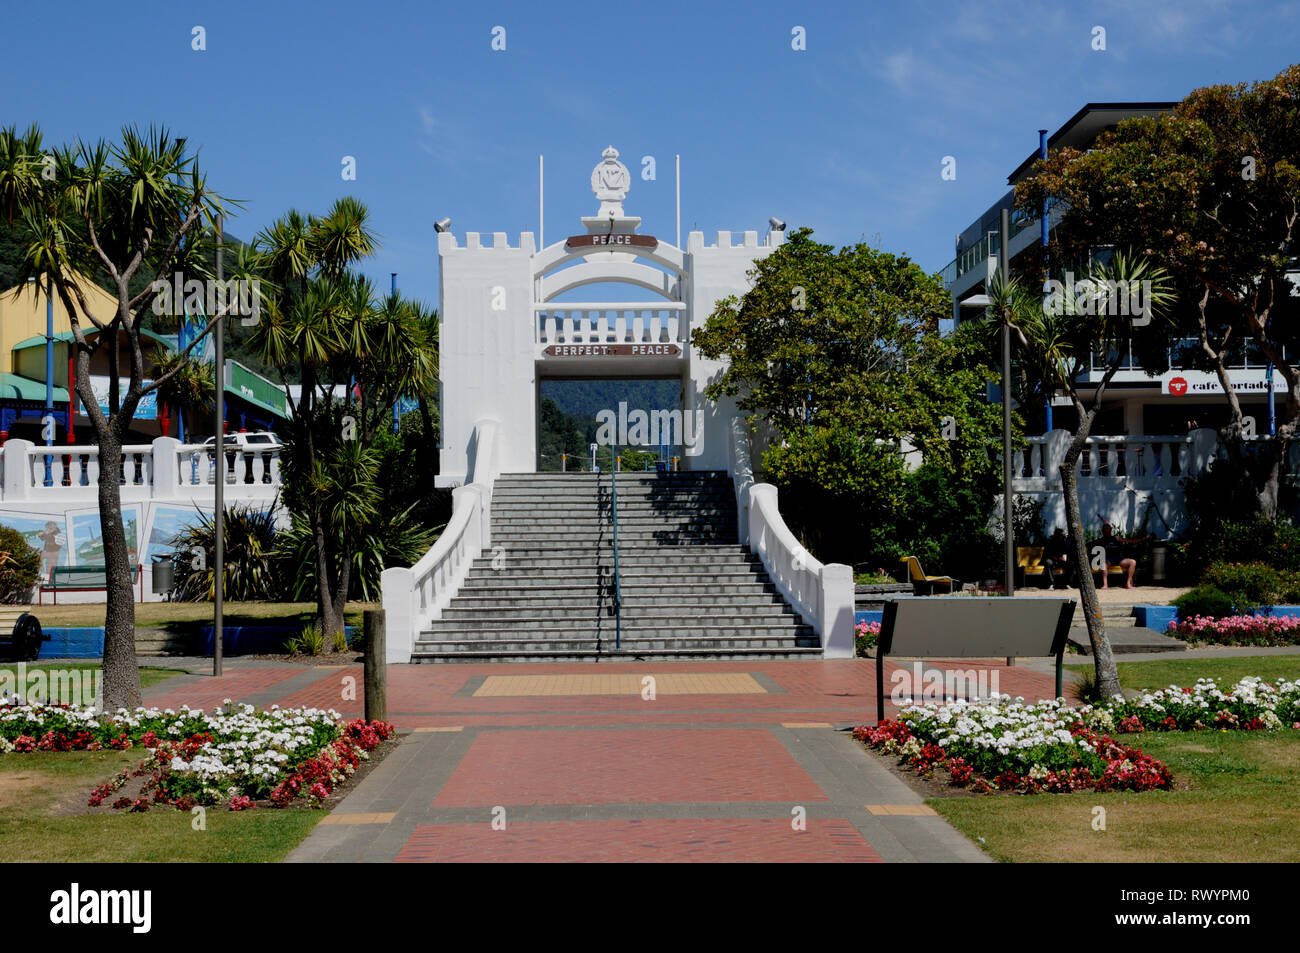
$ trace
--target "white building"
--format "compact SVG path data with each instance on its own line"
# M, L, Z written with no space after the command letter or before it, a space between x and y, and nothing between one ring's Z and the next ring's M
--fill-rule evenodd
M702 389L721 366L693 352L690 329L707 318L720 298L747 290L747 271L783 241L784 231L772 230L761 244L757 231L717 232L714 244L706 244L703 232L691 232L683 249L661 237L639 234L640 219L623 212L631 177L611 146L592 174L592 188L601 204L595 215L582 217L577 233L538 249L534 233L524 232L513 247L504 232L493 233L490 240L469 231L462 245L450 231L438 235L442 439L440 487L465 483L475 422L488 417L500 422L499 472L534 472L537 468L537 417L540 385L549 378L667 378L681 381L681 410L702 428L681 463L684 469L727 469L728 421L736 411L730 399L717 404L703 399ZM654 300L560 301L561 295L589 285L615 283L654 294Z

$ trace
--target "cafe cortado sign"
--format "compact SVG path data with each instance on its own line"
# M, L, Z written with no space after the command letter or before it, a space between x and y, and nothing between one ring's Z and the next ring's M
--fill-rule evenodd
M641 343L637 344L552 344L544 348L543 353L551 357L642 357L679 356L682 352L680 345L673 343Z

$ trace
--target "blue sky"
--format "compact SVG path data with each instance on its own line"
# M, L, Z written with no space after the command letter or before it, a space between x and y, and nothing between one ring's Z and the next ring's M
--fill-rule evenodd
M405 293L437 304L434 220L450 215L455 233L537 230L537 155L546 155L546 240L581 231L577 219L597 209L588 178L604 147L613 143L634 175L625 210L644 219L642 231L673 240L673 155L682 154L682 230L765 230L769 215L814 228L819 238L839 245L866 238L937 271L953 257L953 237L1004 192L1006 175L1037 147L1037 128L1055 129L1088 101L1175 100L1198 86L1269 78L1300 57L1300 3L1169 2L853 3L479 3L237 2L81 4L9 6L5 14L0 124L39 122L50 141L114 137L123 123L161 123L197 144L214 188L245 203L228 230L247 239L290 207L323 212L338 195L355 194L368 204L383 247L364 269L385 285L394 270ZM957 180L941 181L940 162L946 154L957 158ZM657 180L641 180L642 156L656 158ZM339 176L344 155L356 157L356 182ZM1106 27L1106 51L1091 50L1093 26ZM206 51L190 49L195 25L206 28ZM806 28L806 51L791 50L793 27ZM505 26L506 51L491 50L494 26Z

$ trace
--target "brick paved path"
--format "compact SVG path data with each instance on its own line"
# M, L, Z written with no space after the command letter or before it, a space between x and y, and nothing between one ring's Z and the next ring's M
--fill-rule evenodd
M389 716L405 734L401 745L338 805L288 859L292 861L978 861L987 859L842 730L874 719L874 662L860 661L393 666L389 670ZM266 705L330 707L353 717L363 711L360 665L243 667L234 659L222 679L182 675L147 691L147 704L212 706L227 698ZM963 659L954 666L997 673L1000 691L1035 698L1052 695L1051 676L1023 668Z

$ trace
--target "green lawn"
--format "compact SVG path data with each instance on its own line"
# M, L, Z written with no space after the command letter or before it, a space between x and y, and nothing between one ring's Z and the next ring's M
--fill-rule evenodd
M79 815L64 813L69 805L83 805L91 790L123 768L140 762L143 750L14 754L0 756L0 856L7 862L278 862L305 838L326 812L300 808L231 812L219 806L206 809L206 830L193 830L194 816L172 809L155 809L143 814L112 813Z
M1082 862L1300 862L1300 802L1295 793L1300 784L1300 731L1288 729L1280 732L1175 732L1123 737L1170 766L1178 789L1166 792L932 798L926 802L998 860L1021 862L1077 861ZM1094 810L1098 806L1105 808L1106 830L1093 830Z
M38 670L83 671L87 670L98 671L101 667L99 663L89 662L62 662L57 659L26 664L26 671L30 672ZM182 670L166 668L156 668L141 666L140 671L142 689L181 674L186 674ZM16 662L0 663L0 680L6 672L16 683L17 677ZM63 685L57 680L52 680L51 687L58 691ZM58 703L69 699L56 698L48 700Z
M1267 733L1225 732L1180 732L1122 736L1125 740L1167 764L1174 775L1176 790L1166 792L934 798L927 802L998 860L1019 862L1068 861L1174 862L1244 861L1300 862L1300 801L1294 794L1300 786L1300 730ZM1269 679L1300 678L1300 655L1179 659L1117 663L1121 683L1130 690L1192 685L1200 677L1211 677L1228 684L1250 674ZM1106 830L1093 830L1094 807L1105 808ZM1091 670L1091 663L1074 664L1070 668Z
M212 624L213 606L211 602L154 602L135 605L135 622L137 627L165 629L177 633L196 632L204 626ZM225 602L223 609L223 624L227 626L304 623L310 621L315 612L315 603L243 602ZM103 603L77 605L41 606L34 609L43 627L92 627L104 625L106 608ZM361 625L363 611L368 608L378 608L378 604L352 602L347 605L345 616L348 624Z
M1121 683L1126 689L1144 689L1163 688L1171 685L1188 686L1194 684L1198 678L1207 677L1234 683L1243 677L1254 675L1270 680L1281 678L1300 679L1300 654L1185 659L1171 658L1167 660L1136 662L1118 662L1118 671ZM1070 663L1067 668L1078 670L1092 670L1092 662L1082 663Z

